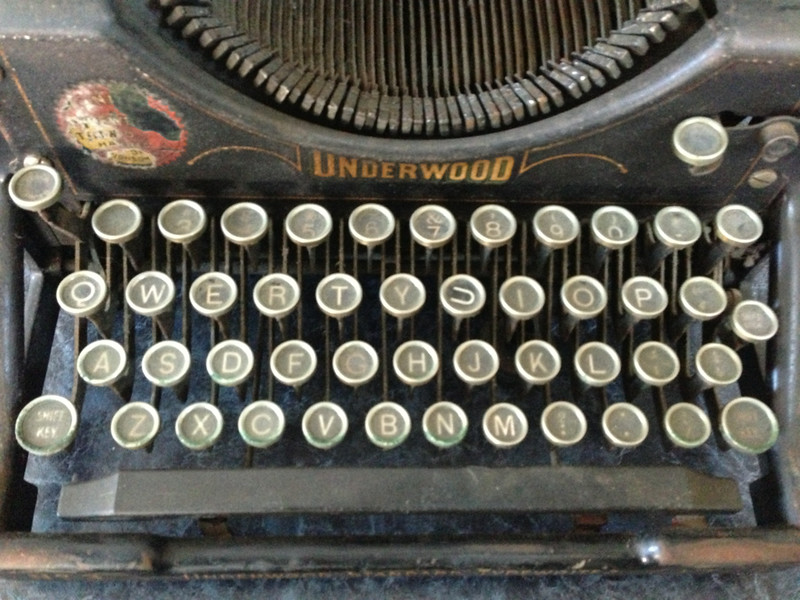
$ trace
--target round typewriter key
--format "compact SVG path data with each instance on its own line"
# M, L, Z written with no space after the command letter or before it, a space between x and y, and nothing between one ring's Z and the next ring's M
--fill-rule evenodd
M342 273L334 273L321 280L316 289L316 297L317 303L323 313L330 317L339 319L354 314L361 302L363 293L360 283L350 275Z
M241 413L238 422L238 429L242 438L248 445L258 448L267 448L279 440L283 433L285 426L285 419L284 414L280 407L273 402L265 400L259 400L248 405Z
M75 407L68 399L55 395L45 395L34 399L23 408L16 421L15 428L15 434L19 445L29 453L40 456L47 456L57 453L66 448L71 444L75 437L78 425L78 415Z
M132 310L138 314L151 317L162 314L170 309L175 296L175 285L171 278L161 271L146 271L136 276L128 282L125 293L126 301Z
M572 403L564 401L557 401L547 405L541 416L540 425L544 435L549 442L558 447L567 447L575 444L582 440L587 430L587 422L583 413L579 407Z
M667 293L661 283L651 277L637 276L624 281L621 292L622 304L627 314L635 321L657 318L667 308L668 300Z
M604 310L607 304L607 294L603 285L595 278L583 275L577 275L566 280L561 287L560 294L562 305L567 314L575 320L589 319L597 316Z
M491 406L484 414L482 425L484 435L491 444L499 448L509 448L517 445L523 441L528 432L528 422L524 413L517 406L507 403L499 403Z
M384 243L393 235L395 227L395 218L391 211L382 205L370 203L359 206L351 212L348 222L349 231L355 241L368 247L373 247Z
M267 234L268 216L264 208L257 204L249 202L243 202L231 205L222 214L220 220L220 226L224 235L231 243L243 246L250 246L259 242Z
M495 349L489 344L481 340L469 340L457 346L453 358L453 363L457 376L463 381L471 386L487 383L495 376L499 368L499 357Z
M302 420L302 431L309 444L320 449L328 449L334 447L342 441L347 433L348 425L347 415L341 407L331 402L323 401L313 405L306 410Z
M717 163L722 157L728 147L728 135L725 129L719 122L707 117L697 116L682 120L674 129L672 139L673 152L682 162L695 167L706 167Z
M480 244L488 249L498 248L507 244L513 238L517 228L517 221L513 214L504 207L497 205L484 205L475 210L472 214L470 220L470 228L473 238Z
M424 286L418 278L412 275L404 273L398 273L387 278L381 285L379 295L382 306L387 313L399 319L412 317L420 311L426 301L426 291Z
M62 179L57 170L47 164L34 164L23 167L12 176L8 184L8 193L10 198L19 208L29 211L40 211L50 207L58 201L62 187Z
M273 351L270 358L270 366L273 374L282 384L298 387L302 385L311 378L317 366L317 355L309 344L300 340L289 340L278 345Z
M745 300L736 305L730 317L730 327L735 335L744 342L752 343L769 340L777 333L778 321L776 314L771 308L762 302L751 300Z
M205 210L197 203L191 200L181 199L172 202L164 206L160 211L157 219L158 227L164 238L171 242L179 244L189 244L199 238L207 228L207 216Z
M143 226L143 219L142 214L138 206L130 200L120 199L115 199L103 203L95 210L91 221L94 232L103 241L113 244L125 244L138 236Z
M422 421L424 435L429 442L440 448L449 448L461 442L467 433L468 425L468 417L462 408L453 402L440 401L432 405L425 411Z
M99 340L89 344L80 352L76 364L77 371L81 378L88 383L95 386L110 386L119 381L126 369L127 363L127 356L121 344L112 340Z
M370 441L380 448L391 449L401 444L408 437L411 427L411 422L408 412L399 404L392 402L381 402L370 409L365 418L365 430Z
M134 401L123 405L113 416L110 427L112 437L119 446L132 450L144 448L154 439L160 429L160 419L158 413L154 407L146 402Z
M696 405L685 402L680 402L671 406L667 411L664 417L664 426L668 439L678 447L692 449L701 446L709 437L711 433L711 423L705 412Z
M350 341L340 346L335 352L333 358L333 370L339 380L346 385L357 387L370 381L378 371L379 362L377 353L371 345L363 341Z
M678 357L674 350L666 344L655 341L649 341L637 346L632 359L634 372L640 381L644 384L659 387L666 385L675 379L680 371L680 365Z
M485 304L486 296L484 287L480 281L470 275L458 274L446 279L441 285L439 293L441 303L445 311L455 319L456 327L465 318L473 317L479 313Z
M529 385L542 385L552 381L560 371L561 361L558 351L548 342L540 340L531 340L524 343L517 349L514 360L516 369L521 378Z
M208 272L198 277L192 284L189 291L190 301L195 310L202 315L211 318L217 318L229 312L234 306L238 298L238 288L236 282L227 274L220 272Z
M737 353L730 347L717 343L709 343L701 346L695 355L696 391L712 387L728 385L734 383L742 376L742 363Z
M330 213L324 208L316 204L302 204L291 210L285 218L285 230L290 239L298 246L312 248L320 244L326 240L331 232L333 223Z
M253 299L258 310L265 316L280 319L294 311L300 299L300 289L297 281L291 276L280 273L272 273L261 278L256 284L253 291Z
M723 288L713 280L706 277L692 277L682 284L679 291L679 304L686 315L693 319L700 321L706 321L717 317L725 310L727 303L727 297Z
M542 286L533 278L522 276L514 276L504 281L499 290L499 300L501 308L507 316L515 321L524 321L536 316L543 308L545 301L545 295Z
M174 387L185 381L189 373L191 365L191 357L187 348L181 342L165 340L159 342L148 348L142 358L142 371L145 377L153 384L160 387Z
M430 250L442 247L451 241L456 232L457 226L456 220L450 211L438 205L424 205L414 211L410 219L409 224L412 237L417 243Z
M213 381L222 386L237 386L244 382L251 374L254 364L254 356L250 346L238 340L225 340L212 347L206 359L206 369Z
M589 386L596 387L601 387L609 384L617 377L621 369L621 363L618 355L612 347L600 342L589 342L580 346L574 356L574 366L576 373L580 380Z
M702 233L702 225L698 218L691 210L678 206L669 206L658 211L653 222L653 231L656 238L667 250L678 250L690 247L697 241Z
M207 402L197 402L187 406L180 412L175 425L175 432L180 442L188 449L197 451L204 450L210 447L218 440L223 428L223 416L217 407Z
M633 214L624 208L617 206L608 206L598 209L593 213L590 224L592 239L599 245L608 249L621 249L634 241L638 233L638 222Z
M612 446L623 448L632 448L641 444L647 436L649 431L649 425L646 417L642 411L634 405L624 402L619 402L610 405L604 412L602 418L602 427L605 437Z
M423 341L412 340L401 344L395 351L393 357L393 367L396 374L403 383L412 386L422 385L430 381L437 374L439 367L439 358L434 348L429 344Z
M576 239L580 231L580 224L573 212L564 207L556 205L551 205L540 208L533 217L533 231L538 242L547 248L553 250L566 247Z
M742 205L733 205L724 206L715 214L714 227L716 238L725 244L734 248L746 248L757 241L763 233L763 223L759 215L752 210Z
M749 397L739 397L726 404L723 409L720 416L720 429L724 439L732 448L748 454L760 454L770 449L776 443L779 433L779 426L776 416L768 406L759 400Z
M59 305L66 313L76 317L89 317L101 311L105 304L108 293L108 287L103 277L92 271L82 270L67 275L60 283L56 292L56 298Z

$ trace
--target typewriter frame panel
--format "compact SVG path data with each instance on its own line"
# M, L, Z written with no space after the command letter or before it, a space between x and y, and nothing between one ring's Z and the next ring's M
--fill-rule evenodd
M792 83L800 74L800 42L793 33L800 29L800 4L774 1L766 18L759 18L762 2L718 1L714 20L674 54L609 95L537 125L466 141L391 142L348 135L332 136L318 126L301 125L303 144L291 145L297 123L287 116L259 114L248 100L230 108L231 91L200 76L198 69L179 61L157 60L145 48L165 46L164 40L137 29L130 17L138 11L121 1L82 1L41 7L33 24L21 19L28 3L13 0L0 9L0 60L7 76L1 83L6 143L0 146L3 167L12 171L26 154L50 155L63 172L78 174L86 182L66 191L65 204L74 208L110 196L130 197L149 204L199 193L228 199L245 197L334 198L349 202L402 195L410 199L485 201L499 193L511 203L532 204L556 200L587 207L614 200L643 215L690 192L699 210L710 210L731 198L758 207L772 203L778 218L769 234L777 241L773 269L781 275L775 294L780 311L782 343L792 350L782 355L774 397L776 411L789 426L799 418L793 401L800 392L796 336L800 323L792 304L800 294L800 188L800 165L796 153L773 164L782 176L778 186L756 189L746 183L760 162L759 132L774 118L798 119L798 91ZM797 472L800 450L797 428L788 427L780 446L771 456L781 484L784 529L672 531L650 536L579 536L561 541L523 538L504 541L482 539L360 540L204 540L167 540L136 536L75 536L41 537L11 532L1 534L0 574L25 577L214 576L254 575L266 577L320 574L528 573L566 571L583 559L582 571L633 571L650 566L667 569L721 569L747 565L763 567L800 562L800 481ZM254 141L271 157L266 177L253 180L249 174L264 168L264 162L238 155L233 176L224 172L228 159L205 164L201 171L181 162L163 168L156 178L145 172L113 170L80 154L60 139L50 108L67 81L102 78L120 72L125 79L155 86L183 111L187 123L211 119L210 132L193 136L195 158L214 148L214 139L226 138L244 147ZM10 258L0 273L0 331L7 342L0 382L4 494L14 494L9 483L21 475L21 457L8 435L23 398L30 398L36 386L35 364L24 365L23 322L25 318L21 233L29 224L4 199L0 206L0 254ZM314 150L346 157L373 157L388 164L418 161L420 156L433 161L482 160L488 143L495 145L493 156L513 156L519 176L500 187L451 183L426 186L393 180L349 182L313 177ZM706 177L694 178L671 156L667 140L677 117L720 112L768 117L757 125L729 128L731 145L722 167ZM87 41L96 41L107 51L103 63L90 68L66 56L92 56ZM55 257L45 249L36 258L45 266ZM665 163L654 169L650 157L660 151ZM36 77L38 64L53 70L49 77ZM601 177L609 186L598 191L595 182ZM263 187L264 178L275 184L268 194ZM615 101L622 98L629 104L621 111ZM66 25L54 25L67 14Z

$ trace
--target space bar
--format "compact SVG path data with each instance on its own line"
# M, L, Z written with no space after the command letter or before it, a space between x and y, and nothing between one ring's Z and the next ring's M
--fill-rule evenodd
M702 474L680 466L648 467L542 467L511 468L470 467L452 468L295 468L120 471L104 478L67 484L62 487L58 510L61 518L105 518L114 519L165 516L204 516L264 514L430 513L443 512L569 512L662 511L671 513L724 512L741 510L741 502L735 482Z

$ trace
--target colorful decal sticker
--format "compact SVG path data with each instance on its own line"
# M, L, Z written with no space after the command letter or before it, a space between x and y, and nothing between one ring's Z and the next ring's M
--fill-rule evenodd
M165 165L177 159L185 151L187 132L180 118L166 102L138 85L115 81L82 82L65 92L58 101L57 116L60 129L73 145L85 151L104 163L121 167L149 169Z

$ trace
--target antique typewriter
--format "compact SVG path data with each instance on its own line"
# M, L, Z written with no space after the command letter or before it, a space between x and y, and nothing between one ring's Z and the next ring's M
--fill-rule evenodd
M278 576L314 573L513 573L657 568L702 569L800 562L800 369L800 152L800 4L795 0L302 0L58 0L5 0L0 7L0 123L3 182L0 203L0 327L4 344L0 385L0 574L35 576Z

